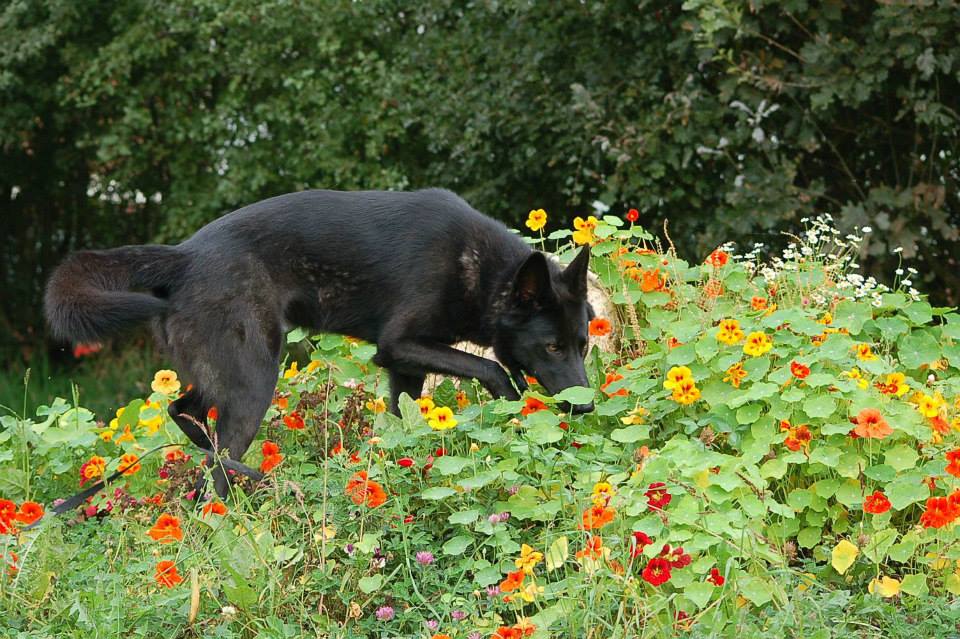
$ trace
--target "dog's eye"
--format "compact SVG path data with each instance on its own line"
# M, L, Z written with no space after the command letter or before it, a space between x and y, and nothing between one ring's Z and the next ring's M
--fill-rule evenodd
M551 353L558 353L562 350L561 349L560 345L555 343L550 343L546 345L546 350Z

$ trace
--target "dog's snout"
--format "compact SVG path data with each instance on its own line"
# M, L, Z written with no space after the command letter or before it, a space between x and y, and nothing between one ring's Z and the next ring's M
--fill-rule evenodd
M583 414L592 412L594 409L594 404L591 400L591 402L583 404L577 404L573 405L572 410L573 414Z

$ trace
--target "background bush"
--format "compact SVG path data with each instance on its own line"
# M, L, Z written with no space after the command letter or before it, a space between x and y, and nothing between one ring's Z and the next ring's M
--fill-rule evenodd
M3 204L0 261L0 350L26 358L45 338L38 305L48 270L71 248L150 241L175 242L226 211L268 196L302 188L416 188L435 184L459 191L479 209L516 225L531 207L544 207L557 219L580 213L597 198L639 208L649 228L667 220L681 254L698 255L727 239L781 244L781 229L814 211L832 211L843 228L875 227L861 257L868 273L889 273L900 258L890 251L899 246L924 267L918 277L939 303L958 301L957 164L960 26L954 2L829 3L699 0L682 3L628 2L420 2L413 10L404 2L199 2L20 0L0 4L0 200Z

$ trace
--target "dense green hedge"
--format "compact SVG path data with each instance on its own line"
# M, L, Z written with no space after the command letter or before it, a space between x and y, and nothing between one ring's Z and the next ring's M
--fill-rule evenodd
M458 190L480 209L517 224L531 207L546 207L554 220L582 213L596 198L639 208L648 227L668 219L680 252L695 255L728 238L779 244L781 227L814 211L832 211L843 228L874 227L863 264L873 273L889 273L900 258L891 251L899 245L922 261L926 288L955 303L958 289L957 172L960 19L954 2L825 3L712 0L679 2L476 2L363 2L193 2L25 0L0 4L0 196L2 202L0 348L35 343L42 334L37 306L45 273L67 248L149 240L174 241L221 213L262 197L306 187L406 189L436 184Z

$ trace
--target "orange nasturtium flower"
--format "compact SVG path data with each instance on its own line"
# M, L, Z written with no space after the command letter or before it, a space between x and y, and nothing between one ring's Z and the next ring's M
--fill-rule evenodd
M949 463L946 467L946 472L956 477L960 477L960 449L955 449L946 453L946 459Z
M761 331L751 332L747 337L747 340L743 347L743 352L748 355L754 357L760 356L772 349L772 341L768 335Z
M591 320L589 324L589 335L601 337L607 335L611 332L612 328L611 322L607 319L598 317Z
M103 457L94 455L80 467L80 484L81 486L88 481L101 477L105 473L106 461Z
M368 479L367 471L359 471L353 475L346 485L345 492L352 500L357 505L365 504L371 508L376 508L386 502L386 494L383 488L378 482Z
M527 397L525 400L525 404L521 409L521 415L526 416L539 411L548 409L548 406L540 400L534 397Z
M688 379L680 382L677 386L673 388L671 399L683 405L687 405L696 402L701 397L701 392L692 379Z
M215 514L221 516L225 516L227 513L227 508L221 501L211 501L204 505L202 511L202 516L205 517L211 514Z
M580 528L585 530L598 529L612 522L617 510L608 506L594 504L583 512Z
M141 470L141 465L139 462L139 457L135 454L129 453L121 456L120 462L117 470L122 471L123 475L130 476L135 474Z
M284 457L280 452L280 448L276 443L266 440L262 446L262 450L263 460L260 467L261 472L266 473L281 463Z
M795 361L792 361L790 365L791 374L795 377L800 380L805 379L810 373L810 368L805 365Z
M602 539L599 535L592 535L588 540L584 548L576 553L574 557L578 560L586 559L599 560L603 558L605 549L603 546Z
M860 411L855 420L857 425L854 429L855 434L861 437L870 438L882 439L893 433L892 429L877 409L868 408Z
M172 515L164 513L160 515L156 523L147 533L151 538L162 544L173 543L171 542L183 540L183 533L181 528L179 519Z
M719 329L716 335L716 339L721 342L728 345L735 345L744 338L744 333L740 327L739 321L735 319L724 319L719 324Z
M284 417L283 416L283 421L287 428L291 430L303 430L306 426L303 416L297 411L293 411Z
M158 584L167 588L171 588L182 582L183 578L178 573L175 563L169 560L162 560L156 565L155 574L155 579Z
M751 308L755 311L766 310L768 305L768 301L766 297L756 296L751 297Z
M706 262L715 268L719 268L727 264L729 256L724 250L717 249L710 254L706 260Z
M30 525L42 518L44 514L44 507L37 502L27 501L22 503L13 518L18 523L25 525Z
M507 578L502 581L499 586L501 592L511 592L520 588L524 580L526 574L522 569L517 571L508 573Z
M891 509L891 503L882 491L877 490L872 494L867 496L864 501L863 510L868 513L873 514L881 514Z
M854 346L857 358L862 361L869 361L876 360L877 356L872 352L872 348L870 344L860 343Z
M655 269L643 270L640 276L641 290L646 293L663 291L666 286L666 278L661 276L659 268Z
M735 388L739 388L741 383L747 376L747 372L744 370L742 362L738 362L730 366L726 371L726 375L723 379L724 382L728 382Z
M607 373L605 377L605 383L601 385L601 389L608 397L621 396L628 396L628 391L624 387L610 393L607 389L610 385L620 380L624 379L623 375L616 373Z
M926 506L926 510L921 514L920 523L924 528L941 528L953 522L960 514L960 491L955 491L948 497L931 497L927 499Z
M807 447L812 439L812 435L806 425L801 425L793 426L786 420L782 420L780 424L781 430L787 431L784 443L789 450L796 452L802 448Z

